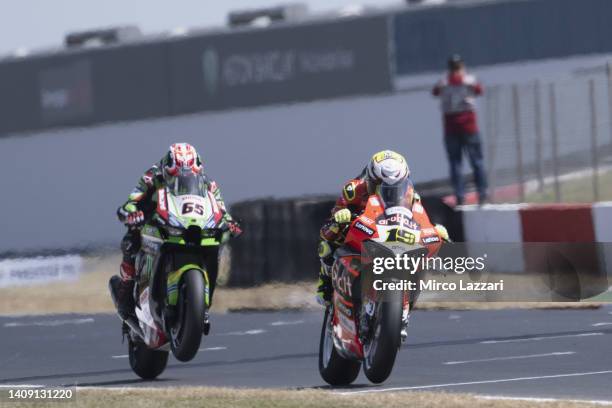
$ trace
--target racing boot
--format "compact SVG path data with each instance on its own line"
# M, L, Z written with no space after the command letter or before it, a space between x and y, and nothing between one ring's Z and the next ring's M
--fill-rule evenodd
M330 277L321 273L319 276L319 279L317 289L317 302L323 306L329 305L332 299L333 289L331 279Z
M318 303L326 307L331 301L333 293L333 288L331 278L331 267L333 263L332 249L328 242L322 240L319 245L318 252L320 259L320 267L317 291L317 299Z
M133 296L134 284L133 275L134 277L134 266L124 261L121 265L120 270L121 276L117 275L112 276L109 282L109 287L113 301L121 318L125 320L131 316L135 315L135 304Z

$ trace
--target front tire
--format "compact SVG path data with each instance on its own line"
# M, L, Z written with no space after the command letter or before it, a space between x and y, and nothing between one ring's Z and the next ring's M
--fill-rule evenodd
M324 381L333 386L341 386L351 384L357 377L359 373L361 365L359 361L355 361L343 358L336 350L333 341L333 335L331 323L333 316L331 307L328 307L325 312L321 334L319 352L319 372Z
M201 271L193 269L185 272L181 279L179 286L179 294L177 308L176 322L170 331L171 337L171 346L172 352L177 360L185 362L190 361L195 356L199 349L204 328L204 316L206 306L204 300L204 279Z
M401 341L402 313L402 292L397 291L393 293L389 293L385 300L378 304L376 315L375 323L372 329L372 336L364 347L364 359L363 364L365 376L372 382L376 384L381 383L387 379L392 371Z
M167 364L168 352L164 351L151 350L143 343L130 340L128 344L129 358L130 366L136 375L145 380L152 380L159 376L164 371Z

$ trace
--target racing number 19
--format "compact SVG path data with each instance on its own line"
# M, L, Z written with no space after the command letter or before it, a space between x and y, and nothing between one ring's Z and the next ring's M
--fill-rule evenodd
M415 244L415 235L412 233L404 229L394 229L389 232L387 242L395 242L399 241L410 245Z

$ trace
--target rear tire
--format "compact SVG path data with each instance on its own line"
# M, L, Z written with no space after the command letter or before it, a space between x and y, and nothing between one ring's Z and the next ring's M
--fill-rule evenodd
M376 384L381 383L387 379L392 371L401 341L402 313L402 292L397 291L393 293L388 293L385 299L378 306L376 322L372 329L373 331L371 340L364 348L364 359L363 364L365 376L372 382Z
M190 361L197 353L201 343L202 336L204 329L204 315L206 306L204 300L204 279L200 270L192 269L184 273L179 284L179 294L177 308L176 322L170 331L171 337L171 346L172 352L177 360L185 362Z
M324 381L333 386L338 386L349 385L357 378L361 366L360 362L343 358L336 350L333 341L331 323L332 316L331 311L331 307L328 307L325 312L321 334L319 352L319 372Z
M130 366L136 375L145 380L151 380L156 378L164 371L167 364L168 356L169 352L165 351L150 350L144 343L136 342L130 340L128 344L129 358Z

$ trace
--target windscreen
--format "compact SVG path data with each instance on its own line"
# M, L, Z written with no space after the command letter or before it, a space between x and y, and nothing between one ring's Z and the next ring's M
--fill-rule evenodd
M189 174L191 175L181 175L174 178L174 180L168 187L171 193L176 196L188 195L192 195L205 196L206 192L206 186L203 178L197 175Z
M386 184L384 182L377 187L377 192L381 200L383 201L385 208L400 206L410 208L414 194L414 189L412 181L409 178L394 184Z

